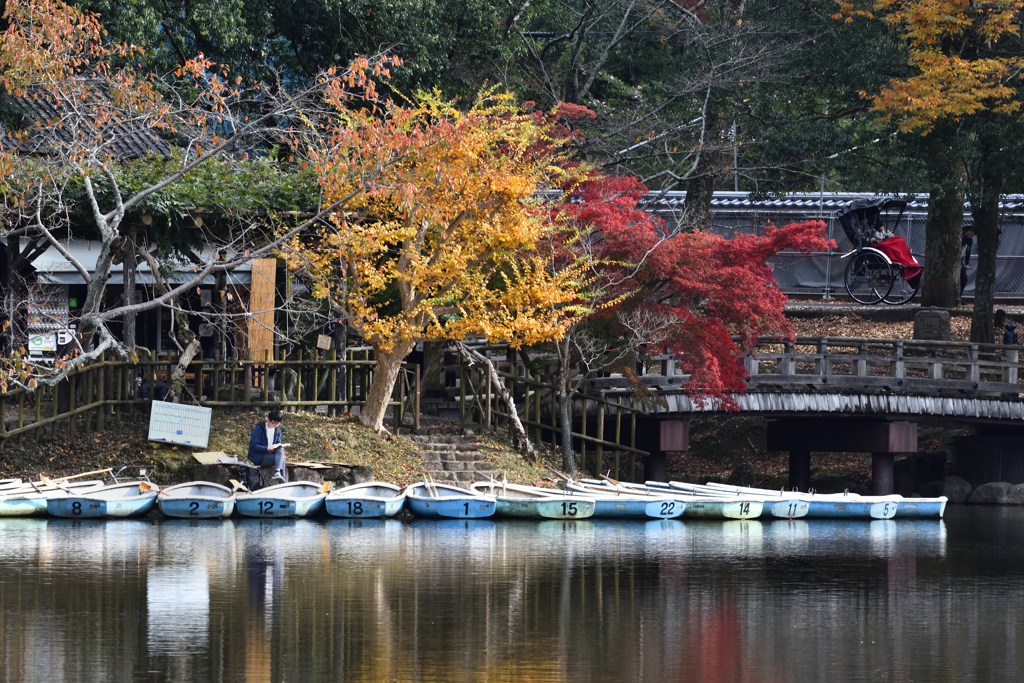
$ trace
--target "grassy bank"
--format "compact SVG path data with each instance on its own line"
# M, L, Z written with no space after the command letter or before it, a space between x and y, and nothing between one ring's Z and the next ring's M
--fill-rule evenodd
M147 441L148 423L142 420L135 423L128 421L113 425L102 433L70 436L65 432L7 443L0 455L0 478L19 476L34 477L41 473L49 476L74 474L106 467L128 465L154 467L153 481L164 485L191 479L195 462L191 456L196 449ZM412 444L403 438L385 439L361 427L352 418L319 416L311 413L285 413L282 428L289 461L320 461L373 467L376 479L403 485L422 479L420 461ZM214 411L208 449L245 458L252 427L265 416L262 412L238 411ZM547 476L547 471L537 464L525 461L497 437L483 435L480 439L483 456L516 483L537 483Z

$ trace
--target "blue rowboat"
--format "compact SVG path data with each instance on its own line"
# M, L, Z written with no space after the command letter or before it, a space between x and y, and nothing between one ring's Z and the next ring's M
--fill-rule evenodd
M50 497L47 501L47 510L51 516L66 518L94 518L99 517L124 518L144 515L154 507L159 487L148 482L127 482L98 488L84 492L72 491L63 496Z
M742 520L758 518L762 513L764 505L758 500L746 497L729 499L704 495L695 495L675 487L676 483L648 482L644 484L625 483L619 482L613 483L606 481L600 483L604 490L618 490L638 495L669 496L685 505L682 517L691 518L718 519L737 519ZM597 491L601 487L591 484L592 490Z
M63 488L53 484L34 483L18 488L0 492L0 517L46 516L47 512L47 499L54 497L63 497L68 495L68 490L83 492L103 487L103 482L96 480L62 484Z
M264 488L256 492L235 494L236 508L242 516L268 518L293 517L311 517L323 509L328 484L321 485L311 482L299 481L286 483Z
M496 498L466 489L446 484L427 482L419 482L408 487L406 491L407 503L413 514L422 517L475 518L489 517L494 515L496 510Z
M397 485L383 482L368 482L342 488L327 495L325 502L327 513L332 516L346 518L363 518L392 517L400 512L405 502L405 494Z
M621 486L603 486L595 485L591 486L570 482L566 484L567 491L595 499L594 518L624 518L673 519L684 515L689 503L681 497L670 493L666 494L661 492L647 493Z
M595 513L596 499L578 495L567 495L559 490L494 482L476 482L469 487L473 491L494 497L497 502L495 515L513 518L548 519L568 520L589 518Z
M897 507L896 518L942 518L948 499L945 495L935 498L904 498L897 503Z
M235 504L234 492L227 487L207 481L194 481L169 487L160 491L157 500L158 507L167 517L184 518L225 518L230 516L234 510Z

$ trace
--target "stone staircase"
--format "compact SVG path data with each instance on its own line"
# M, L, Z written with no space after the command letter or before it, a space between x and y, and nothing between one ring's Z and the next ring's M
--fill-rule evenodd
M421 420L421 425L415 434L407 436L417 448L422 461L423 470L435 481L456 483L489 480L491 476L498 476L498 472L492 463L485 459L478 443L472 433L460 436L458 424L442 418L431 418L423 416Z

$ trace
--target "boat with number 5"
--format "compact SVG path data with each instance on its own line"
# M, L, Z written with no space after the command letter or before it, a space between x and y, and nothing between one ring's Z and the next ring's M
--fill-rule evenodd
M330 481L322 485L305 481L297 481L266 487L255 492L239 493L235 496L235 506L242 516L266 518L297 517L311 517L322 510Z
M157 485L146 482L124 482L81 492L72 490L62 497L57 496L47 499L47 510L51 516L65 518L95 518L99 517L124 518L140 516L149 512L154 506L160 489Z
M396 485L377 481L357 484L339 489L328 494L325 500L326 512L332 516L346 518L369 518L392 517L400 512L405 502L405 493Z
M229 487L206 481L194 481L169 487L160 491L157 498L157 506L167 517L184 518L225 518L230 516L234 510L235 504L234 492Z
M495 514L497 502L494 497L448 484L429 482L419 482L409 486L406 491L406 500L412 513L421 517L474 518L490 517Z
M519 518L567 520L589 518L594 514L596 503L594 498L578 495L570 495L558 490L512 484L505 482L476 482L470 486L470 490L494 497L497 501L496 515L504 517Z

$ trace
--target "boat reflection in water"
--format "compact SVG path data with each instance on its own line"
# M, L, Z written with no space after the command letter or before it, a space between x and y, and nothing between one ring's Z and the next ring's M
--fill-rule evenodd
M271 681L409 680L540 681L711 680L875 680L878 670L895 680L969 679L983 665L991 680L1007 680L1024 667L1024 641L1006 637L1005 625L1019 623L1016 605L1024 599L1024 512L964 509L948 512L946 521L742 520L727 521L491 520L292 519L182 520L161 523L15 519L0 522L0 680Z

